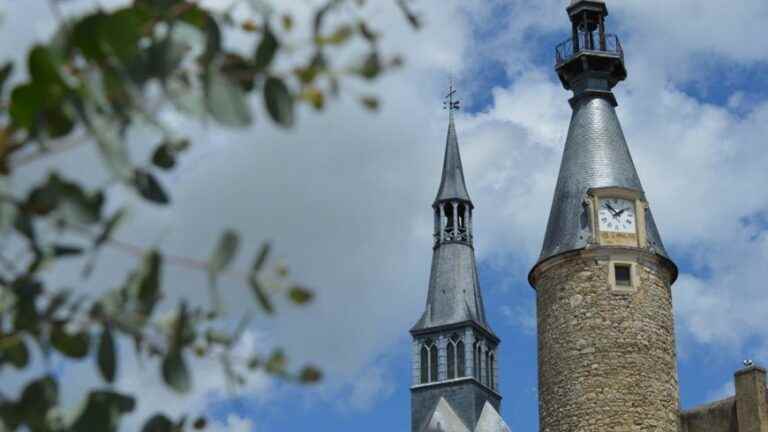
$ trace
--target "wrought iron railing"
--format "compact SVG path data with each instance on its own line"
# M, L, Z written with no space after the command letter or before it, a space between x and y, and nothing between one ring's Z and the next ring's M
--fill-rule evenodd
M558 66L566 62L581 52L600 52L618 55L623 61L624 57L623 49L619 39L615 34L606 34L604 43L600 38L599 34L595 33L579 33L577 39L570 38L557 46L556 51L556 65Z

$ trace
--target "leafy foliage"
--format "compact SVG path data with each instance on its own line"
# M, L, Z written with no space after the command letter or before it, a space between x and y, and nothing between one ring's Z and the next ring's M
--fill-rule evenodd
M170 111L191 120L226 128L250 127L257 122L254 105L263 105L272 123L284 128L295 127L300 104L321 111L347 80L371 81L402 63L397 57L388 58L378 50L379 35L373 24L348 11L364 6L364 0L326 0L304 24L311 38L293 37L301 26L291 14L279 14L263 0L245 20L231 10L212 11L191 0L137 0L111 11L97 10L62 19L52 41L29 48L25 65L0 65L0 234L4 240L0 248L0 372L38 371L33 354L38 351L46 362L53 356L75 362L93 361L94 371L109 387L88 389L78 411L64 414L59 404L59 385L71 385L65 377L46 374L27 383L16 398L0 396L0 430L60 431L118 431L123 417L133 411L140 396L120 392L121 354L132 344L138 357L149 358L165 385L179 394L194 391L194 376L189 360L196 357L217 358L233 387L247 382L241 370L260 370L278 378L304 384L320 382L323 373L309 364L293 371L286 353L278 348L266 356L234 357L231 352L250 320L246 317L233 331L226 331L234 318L226 316L220 304L218 280L224 274L233 277L237 255L246 248L235 230L225 230L207 261L166 255L160 247L146 248L114 238L129 211L126 207L107 213L107 186L118 182L149 204L163 207L173 204L160 173L176 169L195 140L165 123L160 113ZM83 144L92 144L113 179L108 185L90 190L76 180L52 171L26 194L13 193L12 181L26 163ZM54 286L44 277L49 266L83 264L82 275L86 279L98 264L99 253L106 246L134 255L139 261L135 270L117 287L94 298L77 289ZM240 279L252 289L256 307L267 314L277 313L276 295L283 294L290 305L305 306L315 298L312 291L291 281L286 266L273 265L269 243L257 249L249 272ZM211 289L211 305L191 307L183 296L175 305L169 302L163 275L170 264L206 273ZM206 428L204 415L188 422L186 416L174 420L159 412L143 422L143 431L162 432ZM150 127L157 143L149 161L135 161L128 150L131 130ZM248 36L251 47L243 52L227 45L227 36L237 33ZM342 48L359 54L357 63L340 65L335 54ZM392 0L415 28L420 24L405 0ZM379 100L369 95L360 97L362 108L378 110ZM26 67L25 81L19 81L12 72ZM55 11L59 0L49 0Z

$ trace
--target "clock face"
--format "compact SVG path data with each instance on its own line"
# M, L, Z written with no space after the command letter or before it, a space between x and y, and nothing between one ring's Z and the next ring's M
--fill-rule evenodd
M616 198L600 199L598 215L599 219L599 229L604 232L629 233L636 234L636 219L634 202L629 200Z

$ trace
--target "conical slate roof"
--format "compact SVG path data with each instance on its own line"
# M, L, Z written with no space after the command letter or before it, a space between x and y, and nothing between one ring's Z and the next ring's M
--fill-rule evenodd
M438 246L434 252L425 312L412 330L414 331L471 321L491 332L486 320L483 301L479 284L475 258L473 249L467 245L455 243L449 243Z
M437 196L435 200L437 202L447 200L460 200L469 202L470 198L466 187L460 154L458 145L458 141L454 123L453 110L450 115L443 170L441 181Z
M578 100L574 108L564 152L540 261L561 253L586 247L591 234L589 223L583 202L590 188L611 187L621 187L644 192L613 105L604 97L585 97ZM650 210L646 212L648 246L655 252L667 258L667 255Z
M422 316L411 331L415 331L470 321L491 332L486 320L482 296L479 284L474 250L469 244L448 242L439 245L434 250L426 307ZM453 117L452 113L449 120L448 135L442 179L436 201L449 200L461 200L469 202L469 195L466 188Z

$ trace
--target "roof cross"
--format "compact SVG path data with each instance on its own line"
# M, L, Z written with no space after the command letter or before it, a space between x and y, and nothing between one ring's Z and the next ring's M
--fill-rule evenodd
M461 101L459 100L454 100L454 95L455 97L457 91L454 86L453 79L451 79L449 87L449 93L445 96L443 104L443 108L448 110L452 112L460 109L460 105Z

